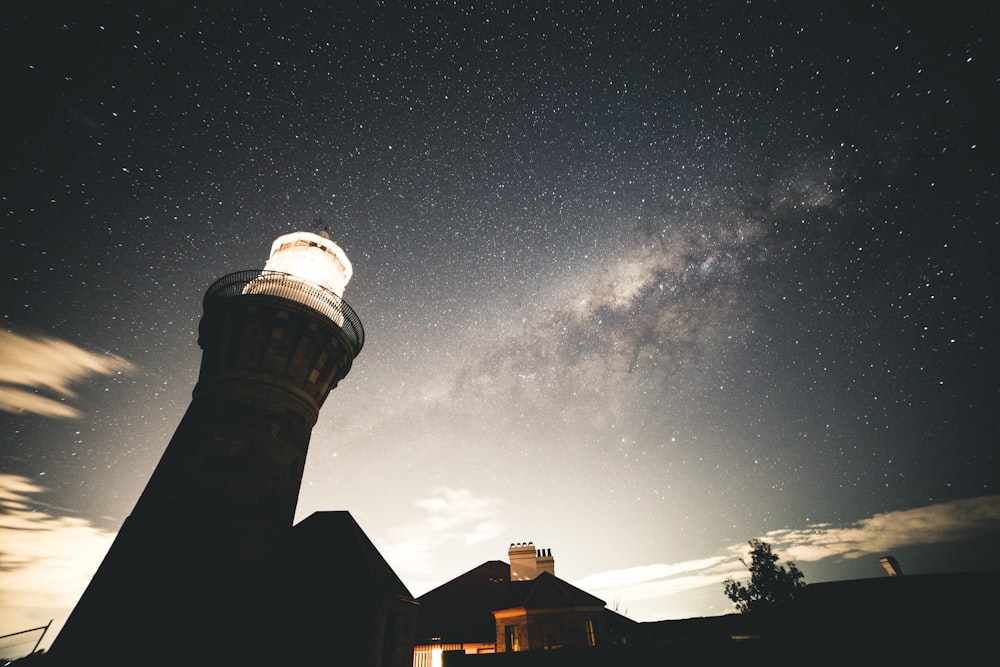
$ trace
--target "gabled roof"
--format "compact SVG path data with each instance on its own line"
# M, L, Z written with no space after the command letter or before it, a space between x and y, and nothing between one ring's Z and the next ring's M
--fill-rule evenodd
M510 569L509 564L499 561L487 561L481 565L430 591L419 598L420 607L418 612L417 641L438 638L445 642L476 642L495 643L495 623L491 612L496 608L500 608L509 595Z
M335 590L339 596L354 595L394 597L402 600L413 601L411 594L348 511L326 511L314 513L295 526L292 532L293 546L299 578L315 590Z
M604 601L576 587L548 572L542 572L535 579L510 582L510 594L502 606L493 610L516 608L534 609L549 608L594 606L601 607L606 606Z
M501 561L488 561L418 598L419 606L417 629L417 642L438 639L445 643L496 643L496 624L493 611L514 608L532 609L593 606L604 608L604 601L547 572L542 573L534 579L525 581L510 581L510 565Z
M506 584L510 584L510 565L501 561L488 561L426 593L418 599L423 603L441 606L467 606L473 598L484 602L488 600L490 604L501 601L507 592Z

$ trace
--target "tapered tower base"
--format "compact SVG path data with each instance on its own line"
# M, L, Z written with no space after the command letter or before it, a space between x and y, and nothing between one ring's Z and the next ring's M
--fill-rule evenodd
M284 589L295 566L290 557L291 530L311 432L327 395L349 371L364 339L357 316L337 295L295 276L255 271L226 276L209 290L198 335L203 354L199 377L190 405L131 515L124 523L109 552L53 646L50 657L60 664L170 664L243 665L279 659L288 642Z

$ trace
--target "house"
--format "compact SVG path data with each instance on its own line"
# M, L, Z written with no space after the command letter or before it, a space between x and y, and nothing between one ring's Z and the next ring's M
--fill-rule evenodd
M296 525L292 532L292 552L295 571L289 586L285 621L290 636L288 663L301 666L339 664L378 667L410 667L417 614L417 603L404 585L348 511L325 511L314 513Z
M509 582L509 596L492 612L496 628L496 652L512 652L561 649L567 647L593 647L608 642L607 624L603 613L605 602L547 572L541 572L535 579Z
M492 560L421 596L413 667L460 667L468 664L528 667L596 666L655 667L669 662L708 665L757 664L772 663L776 654L821 657L823 662L857 662L973 664L993 650L995 617L987 606L1000 596L1000 572L905 575L893 561L887 577L808 584L792 601L753 613L636 623L605 608L603 601L554 576L554 563L542 561L549 552L538 550L534 561L522 552L523 545L511 545L510 564Z
M561 649L581 649L609 645L620 642L625 628L636 623L605 608L606 602L555 576L551 549L536 549L531 542L511 544L508 554L510 562L488 561L418 598L419 606L413 667L428 667L441 665L441 655L449 651L470 654L528 652Z

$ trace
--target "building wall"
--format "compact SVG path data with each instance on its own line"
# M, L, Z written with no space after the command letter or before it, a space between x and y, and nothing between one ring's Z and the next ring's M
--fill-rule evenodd
M447 644L443 643L414 646L412 667L442 667L446 655L451 656L457 653L472 655L491 654L495 652L495 644L487 643L467 643Z
M507 627L516 627L520 652L546 650L546 645L559 644L558 648L576 648L589 646L585 621L592 621L595 635L596 645L600 646L608 642L606 622L602 608L594 607L562 608L535 610L527 610L523 608L499 611L494 613L496 621L496 652L507 652ZM546 626L558 628L558 641L554 642L551 631L546 637Z
M308 600L299 606L291 605L289 634L294 646L287 655L288 663L301 667L344 664L354 667L412 667L414 651L413 641L415 630L417 609L414 603L388 598L344 597L328 597L323 600Z

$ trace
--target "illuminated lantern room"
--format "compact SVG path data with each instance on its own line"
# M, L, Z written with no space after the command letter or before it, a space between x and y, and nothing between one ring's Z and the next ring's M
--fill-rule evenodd
M349 308L343 301L344 290L352 275L353 270L345 252L323 232L317 233L298 231L278 237L272 245L270 256L260 274L246 285L242 293L248 295L271 295L291 300L309 307L331 319L340 326L345 326L345 309ZM351 322L350 327L359 328L361 324Z
M342 298L346 284L350 281L352 274L352 266L344 251L323 232L319 234L299 231L284 235L276 239L272 245L270 256L263 270L287 274L320 286L333 292Z

